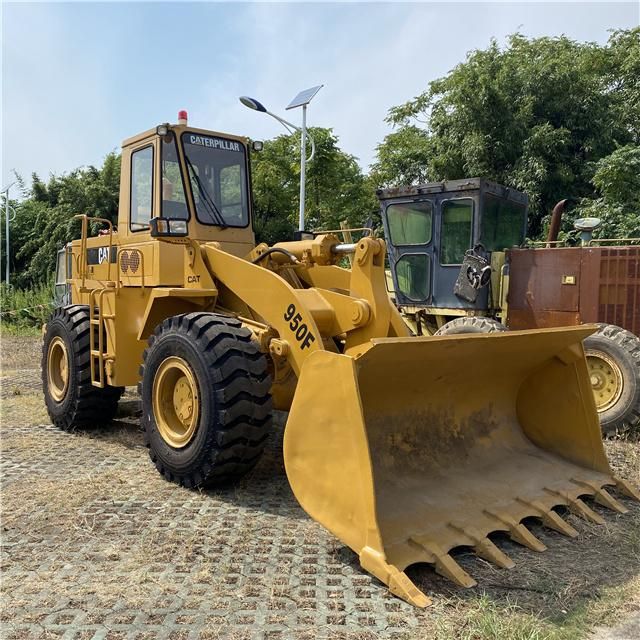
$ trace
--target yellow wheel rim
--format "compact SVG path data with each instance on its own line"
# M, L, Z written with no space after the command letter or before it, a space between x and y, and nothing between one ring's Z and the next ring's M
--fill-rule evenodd
M590 379L598 412L604 412L616 404L622 394L624 387L624 380L620 369L614 359L604 352L592 350L586 350L586 356Z
M49 393L56 402L61 402L64 398L67 392L69 381L69 362L67 348L64 341L61 337L55 336L49 344L47 358L47 378Z
M165 359L160 365L156 373L153 384L153 408L155 420L160 434L165 442L173 448L183 448L190 442L196 430L199 417L199 400L198 389L194 374L185 360L176 356L172 356Z

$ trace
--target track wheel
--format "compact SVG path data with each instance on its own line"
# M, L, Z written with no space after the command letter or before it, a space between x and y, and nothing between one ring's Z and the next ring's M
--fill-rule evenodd
M103 425L111 421L117 411L117 404L124 390L122 387L107 386L101 389L91 384L90 364L89 307L78 305L71 305L55 309L47 324L43 343L42 368L42 380L46 406L53 424L67 432L78 428Z
M464 316L450 321L443 325L434 335L449 335L471 333L479 333L502 332L508 330L505 326L499 322L493 319L484 317Z
M612 435L640 424L640 340L633 334L615 325L600 324L597 332L583 341L584 345L590 379L599 416L603 435Z
M145 440L157 469L166 479L188 487L197 487L225 482L240 477L255 465L262 453L272 422L271 378L268 372L266 356L260 352L249 331L236 319L214 313L190 313L169 318L156 328L145 351L141 385Z

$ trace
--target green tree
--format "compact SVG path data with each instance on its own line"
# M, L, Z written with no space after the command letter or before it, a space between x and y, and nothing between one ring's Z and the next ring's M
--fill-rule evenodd
M337 138L330 129L312 128L310 132L316 144L315 157L307 166L306 202L305 217L306 229L336 229L344 219L352 226L360 226L371 216L377 213L378 207L373 184L362 172L355 158L340 149ZM282 135L265 142L263 151L252 156L252 180L255 209L255 225L257 241L272 244L278 241L290 239L297 228L299 204L300 154L299 135Z
M120 156L113 153L107 156L101 168L90 166L59 176L51 175L46 184L34 173L31 188L25 189L22 179L23 199L12 203L16 214L11 226L10 242L12 283L21 288L26 288L47 282L55 270L56 252L69 241L80 236L80 222L74 219L75 215L85 213L91 217L107 218L116 225L119 198ZM93 233L100 227L96 223Z
M410 182L483 176L526 192L530 199L530 234L540 236L548 211L562 197L595 198L597 186L593 179L600 161L625 145L637 145L640 141L640 28L613 33L606 46L577 42L565 37L528 39L519 34L512 35L503 49L494 40L487 49L472 52L446 76L429 83L427 90L412 100L390 110L387 121L398 128L378 146L378 156L372 175L378 185L395 185Z
M568 230L569 223L577 217L589 216L601 218L604 222L598 231L598 237L640 237L640 147L636 145L628 145L619 149L597 162L593 182L599 196L594 199L583 199L579 206L564 226Z

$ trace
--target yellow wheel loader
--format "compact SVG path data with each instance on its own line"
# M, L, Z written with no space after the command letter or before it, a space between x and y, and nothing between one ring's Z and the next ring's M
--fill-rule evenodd
M67 431L111 420L123 387L138 384L142 400L144 434L151 458L165 478L190 488L228 481L247 472L258 460L270 430L272 409L290 410L284 433L284 462L293 493L306 511L358 554L362 567L384 582L394 594L419 607L430 602L403 572L411 563L430 562L440 574L467 588L476 584L448 552L463 545L502 568L514 564L487 536L499 530L528 548L541 552L545 547L521 522L535 516L546 526L572 537L579 535L553 508L561 506L597 523L603 520L582 497L621 513L627 510L607 489L638 499L637 489L613 475L605 456L582 343L595 326L459 336L413 337L387 295L385 283L385 242L370 236L348 245L330 233L269 246L253 244L248 139L194 128L184 118L176 125L164 124L124 141L118 225L82 215L82 235L61 254L58 281L66 286L66 304L55 311L44 332L42 376L47 407L53 423ZM91 225L106 225L99 235L89 238ZM352 268L338 266L349 256Z

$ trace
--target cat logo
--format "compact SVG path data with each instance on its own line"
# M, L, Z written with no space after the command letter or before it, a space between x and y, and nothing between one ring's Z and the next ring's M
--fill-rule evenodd
M107 247L99 247L98 250L98 264L101 264L109 259L109 248Z

